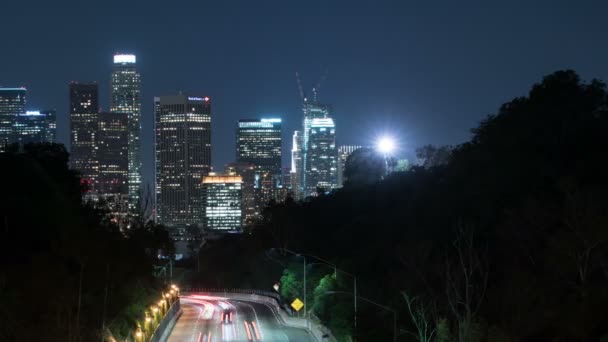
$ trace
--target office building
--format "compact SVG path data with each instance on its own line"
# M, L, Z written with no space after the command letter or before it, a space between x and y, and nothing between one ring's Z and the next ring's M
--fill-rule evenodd
M98 85L95 83L81 83L73 82L69 84L70 102L70 106L69 110L70 118L70 139L71 145L70 152L70 164L71 168L80 172L81 178L81 182L87 186L90 192L95 191L94 187L98 173L98 165L96 153L96 135L98 128Z
M56 127L56 112L53 110L47 110L45 111L27 111L23 114L16 115L14 119L13 132L13 137L12 142L16 142L21 144L34 143L55 143Z
M125 113L128 117L128 167L129 171L128 176L128 184L129 206L132 213L137 214L139 209L142 192L142 173L141 136L141 116L140 75L136 69L136 56L131 54L116 54L113 59L114 65L113 71L111 75L111 112L116 113Z
M237 131L237 162L253 164L258 172L275 175L281 174L281 164L282 146L281 133L281 119L277 118L258 119L239 120Z
M98 162L98 176L96 182L96 188L97 196L99 200L98 204L109 212L109 219L123 228L128 226L127 218L129 213L128 178L128 139L129 135L128 126L128 116L124 113L109 113L103 112L98 115L97 149L96 151Z
M242 228L242 178L235 174L219 174L212 173L204 177L202 183L203 187L204 229L208 230L227 231L240 231Z
M338 168L337 179L338 179L337 183L340 188L344 185L344 172L346 161L351 154L358 149L362 148L362 146L352 145L343 145L338 147Z
M312 101L311 101L304 97L303 108L304 117L302 135L300 142L301 146L302 169L300 181L301 183L300 187L302 192L301 197L304 198L315 194L318 185L316 179L311 179L313 172L313 167L311 161L311 136L312 124L314 120L329 118L331 117L331 107L328 105L321 104L316 101L316 93Z
M310 125L309 144L307 152L308 169L306 171L307 175L306 180L306 195L312 195L319 188L329 191L338 187L337 178L337 152L335 143L336 139L335 126L333 119L327 117L325 118L318 118L312 119Z
M155 97L154 101L155 121L155 182L156 204L156 219L158 223L173 227L184 227L188 225L201 224L203 220L203 212L201 186L202 177L209 173L211 166L211 102L209 97L196 97L180 95Z
M230 174L235 174L241 177L242 181L242 205L241 205L243 217L243 225L250 223L261 214L260 209L256 204L254 185L256 172L253 164L235 162L226 165L225 171Z
M294 199L298 200L302 198L302 193L303 193L301 184L302 180L302 151L301 142L302 140L301 131L294 131L292 139L291 161L290 178L290 184L291 190L293 194Z
M14 142L14 127L17 116L26 114L26 88L22 87L14 88L0 88L0 153L4 150L8 144Z
M237 162L250 164L254 165L256 172L254 184L257 212L260 212L263 207L271 200L275 199L274 195L275 189L279 186L281 181L282 131L282 123L280 118L264 118L260 119L255 119L239 120L237 130L237 140L236 144L237 150Z

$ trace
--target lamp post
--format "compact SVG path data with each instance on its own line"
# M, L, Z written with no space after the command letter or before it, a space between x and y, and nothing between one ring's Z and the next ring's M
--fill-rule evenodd
M357 325L357 280L355 275L340 269L333 263L327 260L317 256L305 253L301 253L295 252L285 248L275 248L277 249L289 253L298 257L303 257L304 261L304 294L305 316L307 319L307 325L308 323L308 319L306 295L306 257L312 258L320 261L320 264L324 264L330 266L334 268L334 275L337 279L337 271L352 277L353 281L354 313L354 334L356 337Z
M397 316L396 311L390 308L366 298L357 296L356 298L358 298L381 308L392 313L393 315L393 342L396 342L397 336ZM323 294L325 295L336 294L344 294L353 295L352 293L344 291L327 291Z
M354 313L354 334L355 340L356 342L357 324L357 297L358 299L357 292L357 278L355 275L337 268L335 264L327 262L324 262L320 263L313 263L308 265L319 264L330 266L334 268L334 274L337 280L337 273L338 271L342 273L352 277L353 279L353 291Z

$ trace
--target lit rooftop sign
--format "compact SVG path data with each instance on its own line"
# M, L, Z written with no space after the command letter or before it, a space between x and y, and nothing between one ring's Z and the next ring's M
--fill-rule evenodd
M188 100L191 101L203 101L207 102L209 101L209 97L188 97Z
M136 56L131 54L116 54L118 55L114 55L114 62L115 64L126 63L136 63Z
M41 111L26 111L25 115L44 115L39 112Z
M334 127L335 125L333 119L329 118L316 118L312 120L311 125L313 127Z
M278 123L281 123L281 119L279 118L263 118L262 117L261 122Z

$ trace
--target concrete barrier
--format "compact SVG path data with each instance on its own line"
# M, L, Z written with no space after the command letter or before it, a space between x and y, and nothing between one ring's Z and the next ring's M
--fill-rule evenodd
M177 320L182 313L180 302L178 299L171 307L166 314L150 339L150 342L165 342L170 334Z

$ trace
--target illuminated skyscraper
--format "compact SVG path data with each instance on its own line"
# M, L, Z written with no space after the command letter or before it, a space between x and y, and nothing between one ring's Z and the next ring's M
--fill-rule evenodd
M142 167L141 144L141 122L140 75L136 69L136 56L131 54L118 54L114 56L114 69L111 75L111 112L116 113L123 113L128 115L128 167L129 171L128 178L129 207L134 214L138 213L142 191Z
M21 144L32 143L52 143L55 141L56 129L56 112L53 110L49 110L45 111L25 111L27 113L16 115L13 130L13 142L17 142Z
M155 97L154 101L155 121L155 181L156 203L156 218L159 223L176 227L203 223L203 212L201 186L202 177L209 173L211 166L211 103L209 97L191 97L180 94L179 95Z
M331 106L318 103L316 100L316 91L313 89L314 96L312 102L304 97L303 108L304 117L303 124L303 128L301 140L301 152L302 166L300 186L302 192L300 196L304 198L315 194L317 187L322 187L326 189L337 187L337 178L331 181L332 177L337 176L337 166L335 170L324 169L332 165L331 161L322 162L320 158L320 151L315 144L315 150L314 152L317 159L313 159L313 145L312 141L313 121L318 125L329 125L331 121L332 128L319 126L316 131L320 136L333 135L333 141L334 163L335 161L335 126L331 117ZM324 156L329 156L329 150L322 152ZM320 128L328 128L328 130L321 131ZM323 150L330 148L323 146ZM326 120L324 121L314 121L316 120Z
M96 187L98 198L103 200L106 209L110 211L110 219L121 226L126 225L126 220L129 209L128 186L128 116L123 113L99 113L98 120L97 146L98 172L98 176L96 182Z
M96 135L98 127L98 85L95 83L81 83L73 82L69 84L70 98L70 139L71 143L70 164L71 168L80 172L81 176L81 181L89 187L89 191L94 191L94 186L96 178L98 174L98 163L96 153Z
M282 142L281 137L281 119L277 118L270 118L266 119L257 119L239 120L237 131L237 161L246 163L253 164L259 173L267 173L273 175L281 175L281 169Z
M275 199L274 193L276 188L281 184L282 128L281 119L277 118L265 118L257 119L239 120L237 130L237 162L246 163L254 165L256 172L254 185L256 197L257 212L259 213L265 204L272 199Z
M311 194L315 193L317 188L322 188L328 191L338 187L337 180L337 152L335 143L336 139L335 126L333 119L327 117L325 118L316 118L312 119L310 125L309 144L307 152L308 169L306 171L307 175L306 180L306 194Z
M22 87L17 88L0 88L0 153L4 150L5 146L13 142L14 142L14 127L17 116L26 114L26 88Z
M243 223L244 225L252 220L260 214L259 209L256 204L255 199L255 192L254 187L256 171L253 164L235 162L226 165L225 169L227 173L234 173L242 178L242 203Z
M290 178L289 176L290 183L290 187L294 197L294 199L298 200L302 198L302 189L301 185L302 179L302 154L301 139L302 141L301 131L294 131L292 139L291 161Z
M343 145L338 147L338 170L337 177L338 181L337 183L339 187L342 187L344 182L344 173L345 165L346 161L351 154L358 149L362 148L362 146L350 145Z
M212 173L204 177L202 182L203 188L204 223L203 228L210 230L237 231L242 230L242 178L234 174L227 174L223 175Z

